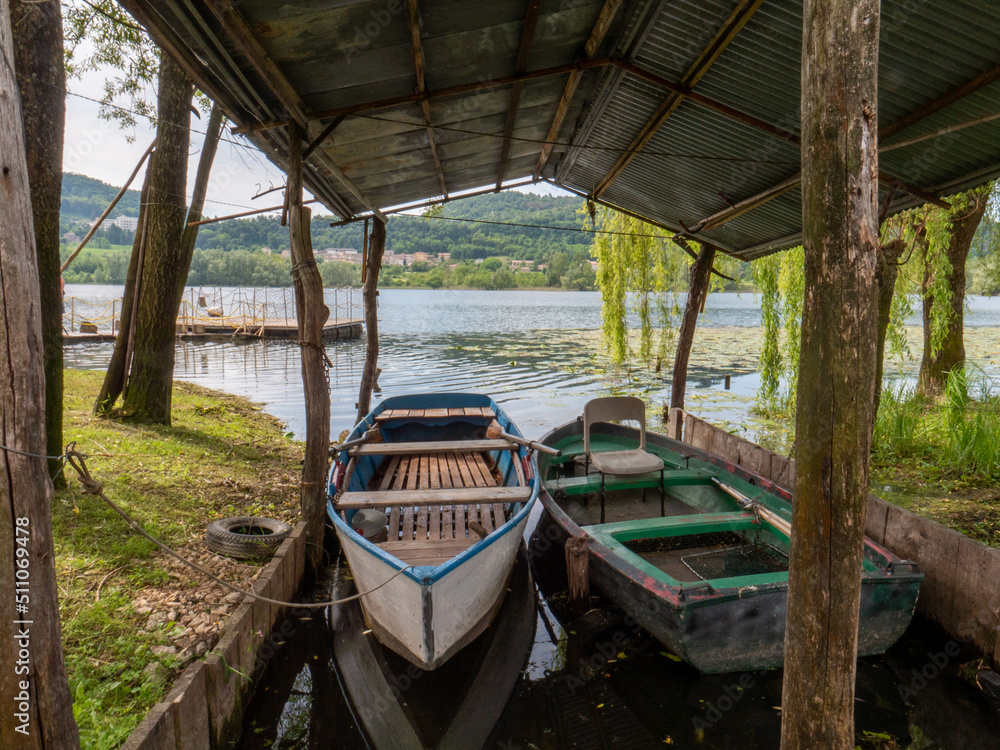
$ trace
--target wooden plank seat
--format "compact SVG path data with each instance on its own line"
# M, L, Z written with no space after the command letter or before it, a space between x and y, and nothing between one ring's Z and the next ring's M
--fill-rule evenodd
M531 487L514 486L512 487L490 487L486 488L470 487L443 489L395 490L379 491L356 491L343 493L336 506L338 510L369 508L409 508L434 505L454 505L503 504L527 501L531 495Z
M463 416L489 419L493 419L497 416L492 409L487 407L456 407L444 409L389 409L382 412L374 418L376 422L383 422L391 420L411 420Z
M383 443L371 443L362 445L349 449L349 456L382 455L392 456L397 455L412 455L431 454L447 452L458 453L477 453L485 451L506 450L513 450L519 448L515 443L501 439L483 439L477 440L411 442Z
M576 477L561 477L548 480L544 484L550 492L558 491L568 496L601 492L601 477L595 473L586 476ZM660 471L634 475L606 475L605 482L605 490L617 490L659 487L661 482ZM713 474L697 470L667 469L662 477L663 487L712 484Z

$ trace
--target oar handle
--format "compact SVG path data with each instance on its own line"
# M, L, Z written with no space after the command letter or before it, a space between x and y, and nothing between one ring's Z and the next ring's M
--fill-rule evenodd
M762 504L751 499L735 488L721 481L717 477L713 477L712 482L721 490L735 499L742 508L749 510L755 510L761 517L788 537L791 537L791 525L786 519Z
M506 432L500 427L498 422L494 421L487 430L487 437L494 439L505 439L516 444L523 446L535 451L558 457L562 456L562 451L537 442L526 439Z

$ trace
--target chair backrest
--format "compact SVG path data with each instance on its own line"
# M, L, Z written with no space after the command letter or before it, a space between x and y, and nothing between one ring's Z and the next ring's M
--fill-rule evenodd
M587 402L584 409L584 446L586 455L590 455L590 436L591 426L597 422L603 422L627 420L635 420L639 422L640 439L639 450L645 450L645 405L642 399L629 396L607 397L593 399Z

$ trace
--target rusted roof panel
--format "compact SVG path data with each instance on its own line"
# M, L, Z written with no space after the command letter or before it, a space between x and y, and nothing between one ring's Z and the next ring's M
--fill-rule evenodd
M715 244L747 259L797 243L801 225L799 188L773 191L798 173L799 92L802 0L622 0L591 63L584 49L607 0L543 0L530 48L504 174L507 181L530 179L571 74L579 82L541 177L588 195L604 186L600 199ZM345 117L310 158L306 186L330 209L346 219L440 195L442 178L450 194L494 184L500 167L503 135L513 90L515 76L528 0L473 3L466 0L418 0L419 32L431 132L420 101L407 0L242 0L120 0L265 153L281 167L287 153L287 122L298 120L312 140L339 114ZM882 2L879 121L883 130L903 121L882 143L888 147L1000 111L1000 7L989 0L950 0L946 3ZM894 191L893 211L924 202L920 194L944 195L1000 176L1000 118L883 152L881 172L906 184L912 192ZM694 85L692 95L662 117L683 78L725 30L733 30ZM727 206L767 192L769 198L734 218ZM957 91L963 95L915 119L930 102ZM960 89L978 77L981 85ZM715 214L707 229L699 224Z

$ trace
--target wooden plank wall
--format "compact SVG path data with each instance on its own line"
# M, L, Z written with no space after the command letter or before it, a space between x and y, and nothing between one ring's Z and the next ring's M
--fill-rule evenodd
M973 643L992 658L994 668L1000 668L1000 550L991 548L958 532L892 504L874 495L869 495L866 522L866 535L898 556L918 563L925 576L917 606L917 611L937 622L956 638ZM686 412L674 414L668 414L668 425L683 424L682 434L678 438L689 444L754 471L786 488L793 488L795 473L794 460L772 452Z

